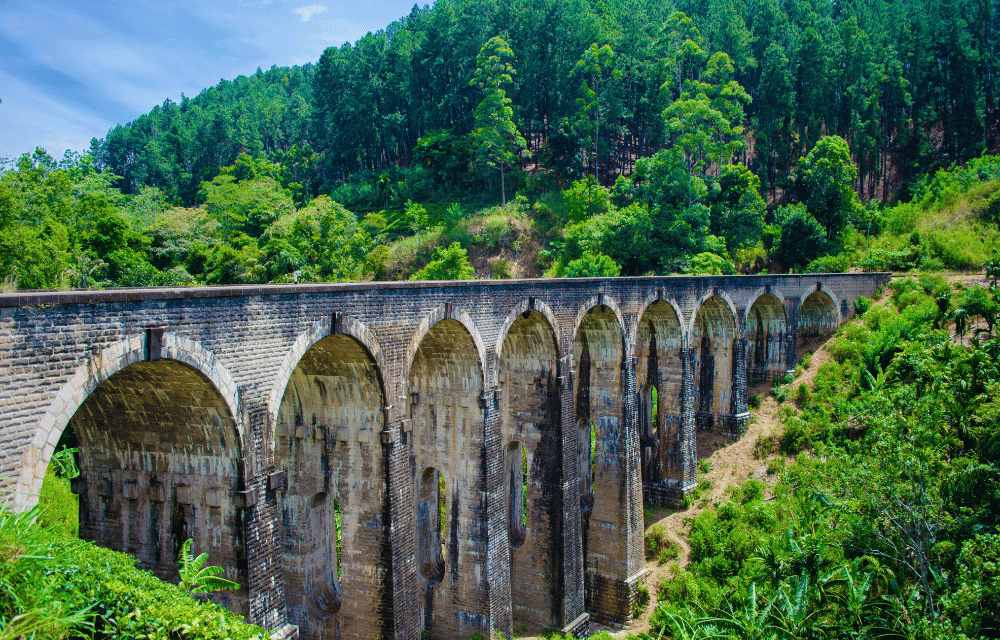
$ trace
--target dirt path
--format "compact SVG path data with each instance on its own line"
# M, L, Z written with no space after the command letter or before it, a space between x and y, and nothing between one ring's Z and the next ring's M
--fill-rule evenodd
M627 629L611 635L622 638L627 635L650 631L650 619L656 604L656 596L660 583L678 567L684 567L689 561L690 547L687 541L691 520L707 508L723 501L728 487L741 484L751 477L773 482L774 477L767 474L767 463L776 458L776 453L759 458L754 455L758 439L779 438L783 429L782 407L771 394L769 383L748 387L748 396L759 394L763 400L759 409L752 412L751 422L745 434L736 441L710 432L702 432L697 435L697 453L699 460L699 485L704 487L699 498L686 510L654 509L646 511L646 532L656 525L662 526L668 538L678 545L679 553L677 560L661 565L654 559L648 559L646 565L649 570L646 579L650 592L650 601L645 612ZM811 385L820 366L829 360L828 342L823 338L814 338L798 344L800 358L811 352L810 367L802 369L793 384L797 385L803 382ZM709 470L703 474L704 460L708 460Z

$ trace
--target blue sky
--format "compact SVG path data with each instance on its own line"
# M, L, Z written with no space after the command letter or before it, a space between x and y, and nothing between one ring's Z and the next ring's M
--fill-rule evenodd
M214 2L171 0L94 1L90 0L0 0L0 157L14 157L39 145L58 158L65 149L86 150L92 137L104 137L110 127L130 121L168 98L178 101L182 93L191 97L220 80L253 73L256 69L316 62L326 46L337 46L384 27L410 11L415 0L221 0Z

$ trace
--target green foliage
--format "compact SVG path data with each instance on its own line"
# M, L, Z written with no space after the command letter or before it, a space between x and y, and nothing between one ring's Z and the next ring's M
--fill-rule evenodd
M505 168L514 163L526 152L526 142L513 121L512 101L507 96L504 87L510 84L515 71L512 63L514 54L507 41L499 37L492 37L480 50L477 60L476 74L470 84L478 87L486 95L475 110L475 126L472 137L478 157L491 168L499 168L501 177L501 203L506 204Z
M988 317L996 318L1000 311L987 305L996 298L985 288L957 291L941 277L927 276L893 281L890 305L871 307L857 320L844 326L831 350L834 359L818 368L813 385L800 384L793 391L800 410L788 409L781 444L786 453L800 453L792 466L776 461L767 470L779 478L767 501L765 486L754 480L729 490L730 499L696 517L691 525L691 565L664 587L652 621L654 632L695 635L721 629L741 637L980 637L996 624L997 515L1000 511L1000 469L996 467L999 369L995 364L1000 342L990 336ZM985 304L981 339L968 347L957 344L939 327L954 310ZM754 449L769 454L772 446L760 441Z
M218 576L225 571L222 567L214 566L204 566L208 559L208 553L204 552L197 557L193 556L191 549L193 543L193 539L188 539L183 544L178 556L179 575L180 579L179 586L190 594L205 593L224 590L239 589L240 585L227 579Z
M827 136L820 139L808 154L800 162L797 169L796 184L800 201L805 204L807 210L824 228L827 242L833 241L860 211L861 206L854 186L857 180L857 168L851 160L850 150L846 141L838 136Z
M709 252L702 252L692 257L689 272L692 275L714 275L735 274L735 268L731 262L720 256Z
M563 275L570 278L583 277L615 277L619 275L621 270L620 266L610 257L599 253L585 252L581 257L571 261L566 266Z
M40 507L18 514L0 507L0 638L7 640L28 637L60 639L97 636L113 640L229 637L233 640L265 640L263 629L245 624L235 615L216 605L197 602L177 586L162 582L150 573L134 569L135 559L58 533L39 524Z
M725 165L721 167L718 179L711 182L709 198L711 213L710 233L725 239L725 246L733 251L755 245L759 242L763 231L766 207L760 192L760 179L742 165Z
M827 244L826 231L821 223L801 204L780 208L776 214L776 222L780 227L780 240L774 252L775 256L787 267L800 268L810 263L823 253Z
M466 250L462 248L460 244L456 242L447 247L440 247L436 249L432 258L425 268L418 271L411 276L409 280L463 280L475 278L475 271L468 261Z

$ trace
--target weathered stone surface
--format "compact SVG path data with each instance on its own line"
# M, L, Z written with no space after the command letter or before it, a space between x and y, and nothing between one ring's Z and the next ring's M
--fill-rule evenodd
M797 337L830 331L853 313L853 301L887 281L886 274L340 284L0 294L0 477L15 504L32 505L60 435L71 424L81 442L81 536L130 553L165 579L176 578L175 553L188 537L244 589L218 596L220 602L286 637L319 638L467 638L473 633L510 635L515 622L586 635L590 616L607 624L626 625L643 567L642 500L677 501L696 484L695 429L739 430L746 424L746 382L779 376L795 365Z

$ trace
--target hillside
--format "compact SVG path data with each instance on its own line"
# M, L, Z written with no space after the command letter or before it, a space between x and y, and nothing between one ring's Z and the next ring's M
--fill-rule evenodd
M996 59L999 35L996 3L970 0L878 2L698 0L652 3L629 0L438 0L353 43L328 48L314 66L270 69L223 82L177 104L168 100L132 122L113 128L90 148L98 168L123 177L118 185L128 195L154 185L173 203L196 204L201 181L212 179L243 152L287 166L309 199L347 185L371 190L365 206L378 209L380 175L404 184L407 196L423 202L430 191L484 191L498 195L499 185L475 140L476 110L485 94L474 82L481 48L496 35L510 47L512 73L503 88L527 150L512 178L519 187L531 176L549 176L562 185L589 174L610 188L619 174L631 175L638 158L651 156L687 135L663 117L671 107L695 99L701 85L738 83L746 95L733 139L743 142L734 157L754 170L770 203L786 203L796 162L826 134L845 138L859 169L855 187L863 201L907 196L914 181L940 168L999 149Z

